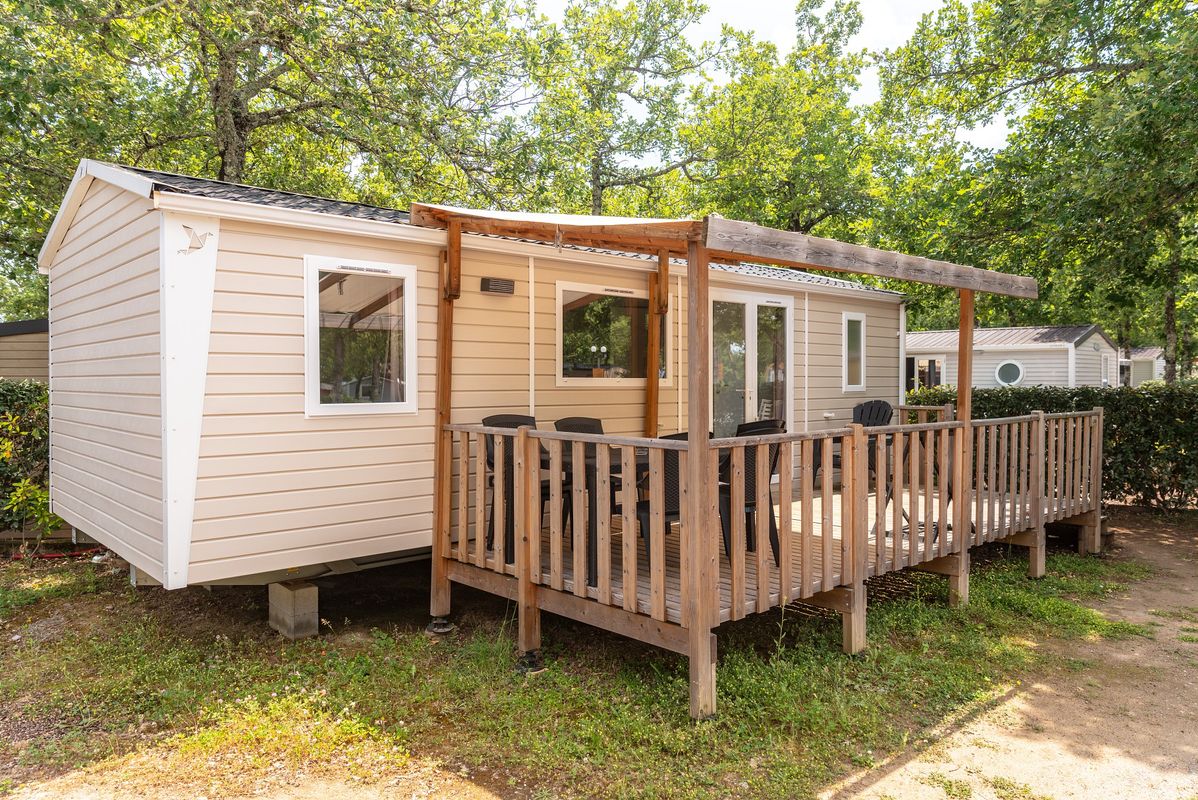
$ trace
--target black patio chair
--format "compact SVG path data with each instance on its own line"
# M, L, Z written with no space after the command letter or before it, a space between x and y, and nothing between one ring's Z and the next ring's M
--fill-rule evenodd
M667 532L671 522L680 520L680 486L681 480L679 450L663 450L663 516ZM638 526L641 536L648 545L650 532L651 498L637 501L636 508ZM657 437L664 440L687 441L688 433L683 432ZM649 480L647 475L644 480Z
M746 447L744 455L744 494L746 525L746 547L748 551L756 551L755 537L757 506L757 447ZM731 502L731 455L722 461L719 489L719 509L726 556L730 559L732 515ZM762 420L738 425L736 436L742 437L785 433L785 423L781 420ZM779 559L778 525L772 502L772 494L767 484L768 508L764 510L769 516L770 541L776 565ZM777 473L780 448L779 443L772 443L767 448L768 465L767 482Z
M604 434L603 424L600 419L588 417L569 417L556 420L554 428L558 431L600 435ZM564 486L571 487L573 478L572 461L573 448L568 443L564 443L563 452ZM619 512L621 508L619 504L619 493L622 487L621 478L613 473L610 477L611 507L613 513ZM572 504L568 492L563 495L563 531L568 530L572 511ZM593 443L586 443L584 447L585 458L591 464L596 464L597 445Z
M894 413L893 405L884 400L870 400L857 404L852 410L852 423L862 425L867 428L887 426L891 423ZM822 449L824 440L816 439L813 443L813 479L822 469ZM877 436L870 436L867 441L867 449L868 469L871 474L876 474L877 469L875 444ZM841 465L840 454L833 455L833 467L838 469Z
M515 562L515 489L514 447L509 443L504 449L503 457L504 491L504 560L508 565ZM532 416L517 414L497 414L483 418L482 423L485 427L518 429L525 426L536 427L536 421ZM487 433L484 437L486 467L489 471L488 484L494 491L495 481L495 436ZM495 510L494 492L492 490L492 501L488 515L486 547L492 551L494 542ZM550 480L544 477L540 483L541 506L539 520L543 518L546 505L550 498ZM547 455L542 444L541 457L543 464Z

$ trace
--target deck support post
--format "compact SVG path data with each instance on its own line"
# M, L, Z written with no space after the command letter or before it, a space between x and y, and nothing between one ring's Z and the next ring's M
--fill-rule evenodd
M540 610L537 597L538 586L532 580L533 537L540 535L540 507L539 442L529 435L530 427L524 426L519 428L515 441L514 464L517 508L515 518L518 522L516 559L518 619L518 647L529 666L524 671L539 671L541 639Z
M970 556L967 548L962 551L933 559L913 567L917 571L936 574L946 576L949 580L949 605L954 607L968 604L969 598L969 576Z
M714 464L708 438L710 419L711 368L708 258L706 248L697 240L688 241L688 283L687 319L688 359L688 444L684 496L686 526L682 556L688 563L683 603L688 639L690 698L690 716L696 719L708 718L716 714L716 638L712 630L718 622L718 546L711 512L716 486L709 484Z
M1029 556L1028 576L1032 578L1042 578L1046 570L1046 533L1045 528L1046 506L1045 478L1046 438L1046 427L1044 411L1033 411L1034 418L1030 467L1031 501L1031 527L1028 538Z
M862 425L851 424L852 435L842 444L842 480L851 480L850 502L843 507L842 535L850 536L851 564L846 566L847 608L842 613L842 648L846 654L857 654L866 648L866 595L865 582L868 566L869 542L868 497L869 493L868 470L868 438Z
M1090 483L1090 501L1094 507L1082 517L1082 525L1079 531L1078 548L1079 554L1102 554L1102 514L1103 422L1103 407L1096 407L1092 409L1097 413L1094 423L1093 434L1090 438L1090 452L1082 456L1089 459ZM1088 420L1083 424L1090 424Z
M950 543L952 551L946 558L953 563L954 573L950 575L949 606L965 605L969 600L969 584L970 548L975 538L971 535L972 513L974 441L972 419L972 390L975 312L974 291L961 288L959 296L958 376L956 418L960 426L957 437L952 473L948 478L952 483L952 499L954 507L954 534Z
M461 222L454 220L448 224L447 243L443 267L439 270L440 296L438 309L436 362L437 376L435 397L434 512L431 563L430 612L433 618L428 628L429 633L444 633L453 628L446 619L450 611L450 583L446 564L450 551L450 527L452 480L452 434L443 427L450 422L452 382L454 301L461 295Z

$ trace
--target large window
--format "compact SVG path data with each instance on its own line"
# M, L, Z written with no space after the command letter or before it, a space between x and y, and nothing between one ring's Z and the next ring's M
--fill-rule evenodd
M415 307L416 272L413 267L324 257L306 258L306 410L309 415L414 412L417 408L416 396Z
M646 378L650 312L647 294L636 290L561 283L557 286L558 304L558 383L617 381ZM658 371L659 379L669 380L670 376L668 337L669 328L665 314L660 320Z
M864 313L845 312L842 319L843 325L842 335L843 347L843 391L864 391L866 387L866 321Z

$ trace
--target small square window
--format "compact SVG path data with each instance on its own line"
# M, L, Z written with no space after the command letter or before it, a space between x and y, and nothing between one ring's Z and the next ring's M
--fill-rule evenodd
M417 409L415 357L415 270L409 266L371 263L323 257L306 259L306 408L309 415L413 412Z
M558 283L558 384L631 379L643 380L646 376L650 315L649 302L646 293L634 290L565 283ZM668 325L665 314L660 319L658 369L659 379L669 380L670 371Z

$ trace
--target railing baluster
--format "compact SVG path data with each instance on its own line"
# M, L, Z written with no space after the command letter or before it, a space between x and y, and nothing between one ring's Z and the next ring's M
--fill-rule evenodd
M904 473L904 453L907 445L908 435L900 431L894 434L892 453L893 474L891 481L893 495L891 549L891 563L893 569L900 569L907 565L903 549L903 522L906 491Z
M815 559L815 553L813 548L814 478L814 441L805 439L800 446L800 512L801 516L800 571L800 597L807 597L813 594L813 574Z
M919 554L920 546L920 532L921 502L920 481L922 462L920 450L923 435L918 431L910 431L909 466L910 486L908 494L909 498L907 561L907 566L912 566L920 562Z
M1016 518L1018 486L1018 465L1019 461L1018 452L1020 446L1019 433L1019 426L1015 424L1008 424L1010 431L1009 476L1008 482L1009 486L1008 521L1006 528L1006 534L1014 534L1017 530L1017 522Z
M485 439L483 433L476 433L474 436L475 444L475 530L474 555L473 563L477 566L485 567L485 537L486 521L485 512L486 490Z
M507 449L507 437L502 435L494 435L495 453L493 498L494 537L492 544L493 561L492 568L495 572L504 573L504 549L506 533L506 486L510 476L507 475L505 460Z
M998 536L997 501L1001 499L998 497L997 472L998 425L989 425L987 429L987 475L986 510L987 524L986 541L992 541Z
M935 527L935 498L933 493L935 488L935 431L925 431L923 488L924 486L924 531L921 556L921 561L926 561L933 557L935 545L933 538Z
M770 591L770 564L772 543L769 534L773 511L770 493L769 445L759 443L756 447L755 458L755 484L754 513L756 548L755 558L756 578L756 610L760 613L767 611L770 607L769 597Z
M841 441L841 480L840 503L841 517L840 564L839 581L842 585L847 581L853 567L853 542L854 531L852 524L855 499L854 468L852 463L854 442L852 436L842 436Z
M587 595L587 538L589 534L588 527L586 479L585 472L585 447L583 441L571 441L571 466L572 508L571 508L573 532L572 551L573 593L580 598Z
M598 572L597 581L598 601L605 605L610 605L612 596L611 577L611 448L607 445L599 443L596 447L596 497L591 500L597 507L597 560Z
M794 457L793 441L787 441L780 444L779 459L779 510L778 514L779 528L779 603L786 606L794 597L793 583L792 546L793 518L792 500Z
M458 432L459 445L458 456L458 501L457 506L458 512L457 527L458 533L454 559L458 561L465 561L468 549L469 521L469 464L470 460L469 445L469 434L465 432Z
M554 590L562 591L564 587L563 552L563 518L564 506L562 494L564 482L562 447L561 440L551 439L548 443L550 454L550 584Z
M623 606L625 610L634 612L638 611L638 582L637 569L639 533L635 515L637 499L635 449L631 446L620 446L622 487L621 514Z
M649 449L650 521L649 549L650 555L650 607L653 618L660 621L665 619L666 600L665 595L665 566L664 481L664 451L656 448Z
M973 535L973 545L981 545L985 540L983 502L985 459L985 426L976 426L974 432L974 462L973 491L971 492L972 514L974 528Z
M834 551L833 506L833 449L836 437L829 437L822 440L821 457L821 586L821 592L833 588Z
M937 487L939 502L937 529L938 534L936 551L939 556L943 556L947 553L948 539L948 487L950 483L950 478L948 466L949 442L949 429L943 429L939 430L938 459L939 483Z
M529 490L527 495L530 502L535 502L535 506L527 516L533 529L528 531L529 543L528 556L530 562L528 566L530 580L539 585L542 581L542 543L543 503L541 471L541 453L539 440L530 437L530 452L527 457L529 476Z
M679 584L680 624L684 627L688 627L688 616L685 610L687 606L683 594L689 585L690 556L686 544L686 539L694 533L689 526L687 502L689 489L686 482L688 452L684 450L678 452L679 498L679 527L680 533L678 541L679 555ZM718 458L711 458L713 466L718 462ZM718 609L719 603L718 596L715 605Z
M888 468L887 463L887 450L886 437L878 434L875 438L874 466L875 500L875 539L874 544L875 574L882 574L886 569L886 493Z
M1009 485L1008 458L1009 440L1009 427L1005 424L999 424L999 460L998 471L999 495L997 514L997 536L1001 538L1006 535Z
M732 447L730 482L730 503L729 514L731 526L731 539L732 551L729 555L731 564L731 617L735 620L744 617L745 592L746 550L744 479L744 445Z

